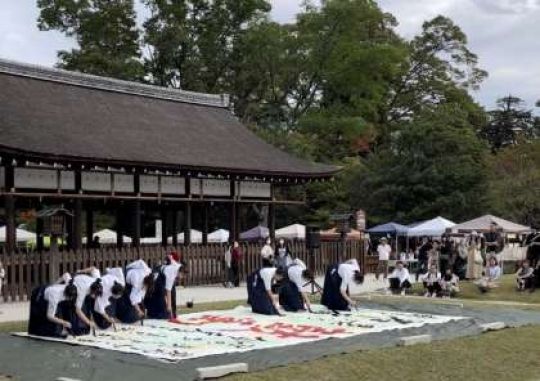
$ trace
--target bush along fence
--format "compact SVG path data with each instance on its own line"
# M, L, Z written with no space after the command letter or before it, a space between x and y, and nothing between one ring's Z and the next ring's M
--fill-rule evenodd
M13 301L26 300L34 287L55 281L59 275L65 272L74 273L78 270L94 265L102 271L109 267L124 267L130 262L142 258L152 267L161 264L167 253L174 249L182 254L183 259L187 264L188 271L184 281L186 286L215 284L225 281L224 256L227 246L217 244L174 247L149 246L118 248L104 248L75 251L41 252L17 252L0 254L0 259L5 269L6 275L2 292L4 301ZM364 255L362 241L348 241L344 248L340 242L322 242L320 249L314 250L312 257L302 241L290 242L290 247L293 257L299 258L314 269L317 275L323 275L327 266L347 259L356 258L365 272L373 272L376 266L375 258ZM257 243L241 243L243 257L240 276L245 280L247 275L261 266L261 245Z

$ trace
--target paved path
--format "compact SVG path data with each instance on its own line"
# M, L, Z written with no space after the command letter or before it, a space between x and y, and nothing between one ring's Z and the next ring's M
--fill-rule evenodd
M185 305L187 300L192 299L195 304L200 303L207 303L238 300L240 302L247 300L247 292L244 284L237 288L226 288L221 285L201 286L197 286L177 289L178 300L177 302L180 306ZM0 304L0 323L27 320L29 313L29 302L18 302L16 303L4 303ZM359 294L372 292L385 287L388 283L381 281L376 281L372 274L366 276L364 284L360 286L355 286L351 291L352 294ZM318 284L323 285L323 277L317 277Z

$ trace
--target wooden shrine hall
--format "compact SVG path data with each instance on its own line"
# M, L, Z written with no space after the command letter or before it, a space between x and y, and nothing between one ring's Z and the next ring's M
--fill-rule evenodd
M269 206L269 229L273 235L275 206L299 201L278 199L275 192L278 188L314 181L326 181L338 171L336 167L308 162L294 157L263 141L239 122L232 113L228 96L197 93L148 85L0 60L0 215L4 216L6 235L5 249L9 253L16 248L16 216L18 210L40 210L44 206L61 206L69 210L72 216L66 229L70 249L81 249L84 231L88 242L92 241L95 211L103 208L116 214L117 241L120 246L125 233L132 238L132 246L140 246L142 211L156 213L163 222L163 245L171 234L175 246L178 232L185 232L185 244L190 244L193 209L202 214L204 244L208 233L208 208L215 203L223 203L227 209L231 238L238 238L238 208L243 204L259 203ZM37 223L38 250L43 227Z

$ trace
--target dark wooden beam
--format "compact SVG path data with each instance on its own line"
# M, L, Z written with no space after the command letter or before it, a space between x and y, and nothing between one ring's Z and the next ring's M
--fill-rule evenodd
M83 199L78 198L74 200L73 221L71 235L71 248L74 250L80 250L82 246L82 221ZM78 194L82 188L82 179L81 172L78 168L75 172L75 189Z
M133 226L132 233L133 231L132 238L132 244L135 248L140 246L141 230L141 204L140 200L134 200L131 206L132 218L131 218Z
M202 242L205 246L208 242L209 224L209 207L208 203L204 203L202 206L202 220L203 218L202 225L203 223L202 230Z
M179 223L179 214L178 210L174 209L172 213L171 226L172 224L172 245L175 247L179 246L178 245Z
M184 245L187 246L191 244L191 240L192 218L192 207L190 202L186 202L184 205Z
M6 240L5 245L7 253L11 253L15 250L16 246L16 220L15 197L12 195L8 194L4 196L4 200L6 217Z
M91 247L93 239L94 229L94 213L93 209L89 206L87 206L86 211L86 231L87 247Z
M160 216L162 223L162 234L161 241L162 239L161 245L164 247L168 246L167 245L168 233L169 229L168 216L167 209L163 206L160 210Z
M116 209L116 224L117 244L117 248L122 248L124 244L123 239L124 234L125 230L124 211L123 205L118 205Z

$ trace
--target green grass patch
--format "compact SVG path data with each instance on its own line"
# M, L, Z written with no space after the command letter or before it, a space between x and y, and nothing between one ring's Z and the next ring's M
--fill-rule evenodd
M397 347L330 356L314 361L242 375L236 375L224 378L225 381L260 381L293 380L297 381L364 380L390 381L401 380L429 381L438 380L460 380L491 381L496 380L515 381L532 380L540 377L540 326L532 326L515 329L510 329L478 336L409 347Z

